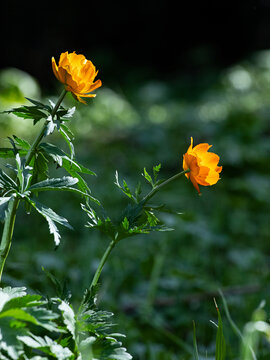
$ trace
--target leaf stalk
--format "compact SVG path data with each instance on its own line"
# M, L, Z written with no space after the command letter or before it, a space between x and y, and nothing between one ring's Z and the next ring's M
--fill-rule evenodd
M190 170L190 169L183 171L175 175L164 181L158 185L153 188L141 201L142 204L145 205L160 189L167 185L171 182L177 179L183 175L191 171Z
M95 273L91 284L89 289L90 293L91 291L97 284L103 268L110 254L117 242L117 240L113 239L109 244L101 259L101 260Z

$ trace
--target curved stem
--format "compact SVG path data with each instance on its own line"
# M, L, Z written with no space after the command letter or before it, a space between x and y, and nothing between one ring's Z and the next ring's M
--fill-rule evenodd
M171 182L177 179L183 175L191 171L190 170L190 169L183 171L162 182L162 183L157 186L156 186L143 198L141 202L143 205L147 203L159 190Z
M16 215L16 213L20 200L18 197L12 197L9 202L8 210L3 230L0 248L0 283L1 281L4 267L11 245ZM40 132L34 141L26 156L25 166L29 165L33 157L40 142L44 136L48 121L46 121ZM53 119L59 107L67 92L65 88L60 95L57 102L52 110L51 115L52 119Z
M16 213L19 203L19 198L15 197L14 197L10 199L6 218L4 226L1 244L0 249L0 283L1 281L2 275L6 259L8 255L11 244L16 215Z
M99 264L94 276L91 284L89 288L90 292L91 290L91 289L97 285L99 278L105 263L107 259L110 254L116 243L116 241L114 240L112 240L106 250Z

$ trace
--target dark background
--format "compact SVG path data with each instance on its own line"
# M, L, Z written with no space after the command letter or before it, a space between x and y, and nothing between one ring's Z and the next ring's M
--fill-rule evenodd
M26 2L6 2L1 5L1 51L0 64L1 68L10 66L19 68L28 72L36 78L48 90L55 82L47 65L53 55L56 59L64 51L83 53L95 62L97 68L102 69L101 76L105 84L114 85L139 82L151 78L171 79L179 75L199 75L210 68L219 70L241 60L255 51L270 47L270 0L241 0L228 2L200 1L148 1L131 2L123 1L80 1L63 3L59 2L42 2L38 3Z

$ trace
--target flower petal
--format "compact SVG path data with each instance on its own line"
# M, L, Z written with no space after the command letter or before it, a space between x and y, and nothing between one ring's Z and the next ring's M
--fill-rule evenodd
M192 173L190 173L190 179L193 185L200 195L200 192L201 194L200 189L197 182Z
M73 53L66 52L61 54L60 57L58 66L57 66L54 58L52 58L52 65L53 71L57 79L65 85L66 90L71 92L76 100L85 103L80 97L95 97L95 94L92 94L92 90L93 91L102 85L102 81L98 80L94 82L94 80L98 72L94 65L91 61L86 59L84 55L78 54L74 51Z

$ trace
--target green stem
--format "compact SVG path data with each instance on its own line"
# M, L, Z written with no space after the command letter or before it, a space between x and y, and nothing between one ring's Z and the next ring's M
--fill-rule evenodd
M108 257L110 254L116 243L116 240L112 240L106 250L100 262L96 271L89 289L91 292L91 289L97 285L99 278L105 263L106 262Z
M188 170L183 171L162 182L162 183L157 186L156 186L142 199L141 203L146 204L160 189L167 185L171 182L177 179L183 175L189 172L190 172L189 168Z
M34 141L26 156L26 159L25 166L29 165L34 155L39 144L44 136L45 131L48 123L50 121L46 120L43 126L43 127L38 135ZM57 111L67 92L65 89L64 89L60 95L57 102L52 110L51 114L51 118L53 119Z
M91 291L97 284L104 265L108 258L117 241L114 238L110 243L105 252L102 258L96 271L91 284L88 290L91 292ZM159 185L153 188L151 192L144 197L142 201L141 201L143 205L147 203L149 199L153 197L159 190L171 182L175 180L184 174L189 172L191 170L187 169L189 170L183 171L173 176Z
M16 213L19 203L19 198L17 197L12 197L9 202L9 204L6 218L4 226L1 244L0 249L0 281L1 283L2 275L6 259L8 255L11 244L16 215Z
M9 202L8 210L3 230L0 248L0 282L1 284L2 275L4 267L11 245L14 227L16 217L16 213L20 200L18 197L12 197ZM37 148L44 135L48 122L46 121L43 127L38 135L34 141L26 156L25 166L29 165L32 159L35 154ZM51 115L52 119L53 119L59 107L67 92L65 88L60 95L57 102L52 110Z

